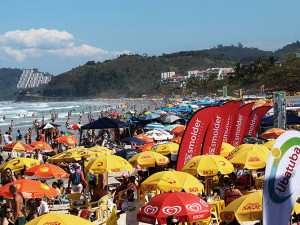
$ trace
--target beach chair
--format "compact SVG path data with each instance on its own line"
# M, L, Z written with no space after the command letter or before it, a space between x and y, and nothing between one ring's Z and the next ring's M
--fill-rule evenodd
M75 192L76 193L72 193L66 196L66 198L69 202L70 206L70 209L79 208L84 208L88 209L89 207L88 199L87 198L84 194Z
M215 205L211 205L211 214L215 217L211 217L213 222L215 219L216 221L216 223L219 224L219 213L217 207Z

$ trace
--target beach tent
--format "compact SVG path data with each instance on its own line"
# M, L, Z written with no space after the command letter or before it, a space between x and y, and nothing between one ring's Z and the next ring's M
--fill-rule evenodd
M81 129L81 130L94 129L98 129L115 128L125 128L129 126L127 123L113 119L111 119L107 117L104 117L88 124L82 126Z
M293 114L291 114L287 113L286 115L287 123L285 124L290 125L296 125L300 124L300 117ZM261 123L261 127L269 127L274 126L274 116L270 116L270 117L263 119Z

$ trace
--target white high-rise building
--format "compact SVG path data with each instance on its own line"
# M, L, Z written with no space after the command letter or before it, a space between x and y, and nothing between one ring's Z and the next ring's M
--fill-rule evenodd
M17 89L24 88L30 88L39 87L40 85L49 83L52 78L52 76L47 76L45 75L41 72L37 72L31 69L24 69L19 81L17 85Z

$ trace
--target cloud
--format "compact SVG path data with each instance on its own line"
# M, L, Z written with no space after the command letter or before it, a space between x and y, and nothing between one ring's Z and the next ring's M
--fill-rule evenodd
M28 58L35 58L49 56L56 56L68 58L69 57L94 57L95 59L99 58L103 59L117 56L121 54L127 54L131 53L127 50L121 51L109 51L96 47L85 44L82 44L76 47L76 41L72 34L71 34L66 31L60 31L52 29L50 30L41 28L39 29L32 29L23 31L19 30L11 31L7 32L3 35L0 35L0 54L5 55L9 57L13 57L16 61L20 62L24 62Z

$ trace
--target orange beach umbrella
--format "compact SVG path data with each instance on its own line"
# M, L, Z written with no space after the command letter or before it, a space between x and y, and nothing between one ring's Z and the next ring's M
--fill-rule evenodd
M46 142L38 141L37 141L32 143L31 142L30 146L40 150L52 150L52 147L48 144Z
M64 143L71 146L76 144L78 143L76 138L75 138L71 136L62 136L54 140L54 142Z
M47 178L52 177L60 178L65 177L69 177L69 174L65 171L59 167L55 165L47 163L43 164L41 164L30 168L25 171L24 174L29 176L33 176L34 175L37 177Z
M0 188L0 195L4 197L5 198L12 198L12 196L9 191L9 186L12 184L16 184L18 188L17 191L21 195L26 198L41 198L45 196L50 197L54 197L57 195L57 191L46 184L45 184L41 182L28 179L20 179L22 180L17 180L9 183L5 185Z
M273 139L278 137L285 132L285 130L277 128L273 128L271 129L270 129L266 131L259 136L262 138L269 139Z
M135 135L137 136L133 136L140 139L148 143L153 143L154 142L153 139L143 135Z

